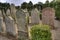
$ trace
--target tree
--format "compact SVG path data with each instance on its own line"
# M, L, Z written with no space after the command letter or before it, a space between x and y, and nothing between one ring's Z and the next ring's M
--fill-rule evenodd
M20 6L15 6L16 9L20 9Z
M50 7L54 8L55 10L55 16L57 20L60 20L60 2L53 0L54 1L50 2Z
M60 20L60 2L56 2L55 13L57 14L55 14L57 19Z
M23 9L27 8L27 6L28 6L26 2L23 2L21 5L22 10Z
M37 8L38 10L42 10L43 3L42 2L38 2L38 3L34 5L34 8Z
M33 3L30 1L28 4L28 8L27 6L28 11L33 9Z
M2 10L3 9L6 14L6 10L10 8L10 4L8 3L1 3L0 1L0 9Z
M50 5L48 0L47 0L43 6L43 8L51 6Z

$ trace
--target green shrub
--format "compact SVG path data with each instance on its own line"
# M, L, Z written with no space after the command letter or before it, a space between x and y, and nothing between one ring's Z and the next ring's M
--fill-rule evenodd
M50 29L48 25L36 25L32 26L32 27L30 31L31 35L31 39L34 40L51 40L51 34Z

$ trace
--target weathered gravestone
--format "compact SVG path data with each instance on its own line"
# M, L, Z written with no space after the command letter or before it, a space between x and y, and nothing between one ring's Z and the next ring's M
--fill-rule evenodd
M45 24L52 26L52 29L54 27L54 23L55 11L53 8L47 7L48 8L44 8L42 11L42 23Z
M27 9L25 9L23 10L26 15L26 22L28 26L29 23L29 11L28 13Z
M5 23L3 21L3 17L0 17L0 33L5 33L6 31Z
M25 9L23 10L26 15L26 17L29 17L29 13L28 13L27 9Z
M21 40L27 40L28 38L28 29L26 25L26 15L23 11L19 9L18 11L17 9L16 15L17 23L19 34Z
M0 12L0 31L1 33L5 33L6 29L5 24L3 20L3 17L1 9Z
M11 16L14 20L15 21L16 21L15 17L16 19L16 9L14 4L11 4L10 8L11 10Z
M40 19L39 16L39 12L36 8L32 10L31 13L31 23L34 24L39 24Z
M2 10L2 13L4 19L6 16L6 14L4 10Z
M12 17L8 16L9 17L5 17L5 18L6 30L7 33L13 36L17 36L18 32L17 29L17 25L16 27L14 21Z
M0 17L2 17L2 11L0 9Z
M10 11L10 9L7 9L6 14L7 16L11 16Z

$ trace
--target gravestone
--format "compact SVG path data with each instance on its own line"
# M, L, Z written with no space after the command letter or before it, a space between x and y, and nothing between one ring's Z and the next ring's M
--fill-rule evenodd
M4 19L6 16L6 14L4 10L2 10L2 13Z
M42 23L45 24L52 26L52 29L54 27L54 23L55 11L53 8L47 7L48 8L44 8L42 11Z
M28 9L23 9L23 10L27 17L28 15L29 17L29 14L27 10Z
M17 27L17 25L16 27L13 19L11 16L7 16L9 17L5 17L5 22L6 28L6 32L10 34L11 35L16 36L18 34Z
M36 8L32 10L31 13L31 23L34 24L39 24L40 19L39 16L39 12Z
M3 17L0 17L0 33L5 33L6 32L6 28L5 24L3 20Z
M1 33L5 33L6 31L5 22L4 24L2 12L0 9L0 31Z
M16 15L17 23L19 34L20 39L23 40L27 40L28 38L28 29L26 25L26 15L23 11L19 9L18 11L17 9Z
M2 17L2 11L0 9L0 17Z
M14 4L11 4L10 8L11 10L11 16L14 20L15 22L16 20L16 9Z
M29 23L29 11L28 13L27 9L25 9L23 10L26 15L26 22L28 26Z
M11 16L10 11L11 10L7 9L6 14L7 16Z

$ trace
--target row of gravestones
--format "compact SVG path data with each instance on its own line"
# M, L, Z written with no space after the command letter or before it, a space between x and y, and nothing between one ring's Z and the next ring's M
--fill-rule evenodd
M19 37L20 40L28 40L28 27L27 27L27 23L26 23L27 21L26 21L26 16L30 16L28 15L28 12L25 12L20 9L16 11L12 11L16 9L11 8L11 10L12 12L10 13L10 10L9 9L7 10L6 14L3 12L5 18L3 18L3 16L2 16L2 12L0 11L0 32L4 31L4 32L7 32L15 36L17 35ZM42 10L42 22L43 24L46 24L51 26L54 26L54 17L55 17L55 12L54 9L49 7ZM31 11L31 24L39 24L40 21L40 18L39 18L39 11L37 9L34 9ZM14 19L16 20L14 21ZM6 15L8 15L6 16ZM15 21L17 21L15 22ZM17 25L17 26L16 25ZM19 35L19 36L18 35Z
M29 17L29 15L28 12L23 12L22 10L19 10L16 12L16 17L17 17L17 25L18 25L19 33L20 34L20 38L22 38L22 40L26 39L26 38L28 38L28 28L26 23L26 16L28 16ZM53 8L48 7L42 10L42 22L43 24L50 25L51 26L51 28L54 28L54 20L55 20L55 10ZM34 9L31 11L31 24L39 24L40 23L39 11L37 9ZM27 13L25 14L25 13ZM26 36L24 37L24 36ZM25 37L27 37L25 38ZM23 38L22 37L23 37Z
M14 36L18 36L20 40L28 40L28 32L27 28L28 30L26 23L26 16L25 12L24 12L21 10L20 9L15 12L15 11L10 12L9 8L6 12L5 14L4 9L2 12L0 9L0 33L4 33L5 34L6 33ZM14 10L15 10L15 9L14 8ZM13 15L13 16L12 17L12 15ZM3 16L4 16L4 17L3 18ZM15 23L15 21L16 21L16 22Z
M47 7L48 8L44 8L42 11L42 23L48 25L53 26L50 28L54 28L55 24L54 25L55 15L55 10L53 8ZM33 9L31 12L31 16L30 19L31 19L30 23L33 24L39 24L40 23L40 19L39 15L40 15L39 11L37 9Z
M10 10L7 10L6 14L5 15L4 9L2 12L0 9L0 33L5 33L3 34L8 33L9 33L15 36L17 35L17 27L15 25L14 19L10 16L6 15L8 14L10 14ZM4 16L4 17L3 18L3 16Z

